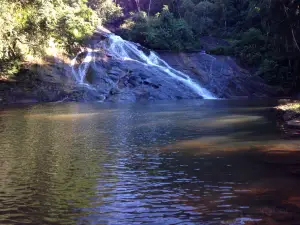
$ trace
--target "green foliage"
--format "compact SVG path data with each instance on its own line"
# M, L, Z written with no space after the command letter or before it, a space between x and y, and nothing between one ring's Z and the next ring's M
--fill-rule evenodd
M262 55L264 50L265 40L260 30L254 28L250 28L249 30L243 33L240 41L236 43L233 47L233 52L235 56L239 58L246 64L250 66L258 66L262 60Z
M98 22L96 15L90 8L88 8L84 0L77 0L72 2L65 0L45 0L25 1L21 3L17 1L12 3L7 0L0 0L1 7L0 22L2 28L0 32L1 45L0 46L1 52L0 59L21 58L28 54L43 54L44 47L48 46L49 40L53 37L55 42L64 47L78 43L86 36L91 34Z
M140 12L136 14L133 14L131 18L125 21L125 22L122 26L122 33L127 39L138 42L150 48L157 49L178 50L176 51L190 49L197 46L196 38L191 28L184 19L176 18L174 16L169 10L167 6L164 6L162 12L157 14L153 16L148 17L145 12Z
M98 24L102 21L107 21L116 15L118 16L122 13L120 7L115 5L110 1L106 0L102 1L94 1L94 6L96 11L89 7L86 0L24 0L20 1L12 0L0 0L0 28L0 57L1 69L0 73L4 73L8 74L8 71L15 71L15 66L9 62L17 61L24 61L28 56L35 57L42 57L46 55L46 49L51 45L64 51L70 52L83 41L86 37L91 35Z
M0 76L3 75L6 77L11 77L17 73L18 73L21 68L20 60L16 59L14 60L1 61L0 68Z
M102 21L102 23L106 23L108 22L112 23L122 17L123 17L123 11L121 7L110 0L89 0L88 3L89 6L96 12L98 16Z
M245 64L249 66L259 66L262 60L264 52L264 48L265 44L266 44L265 39L260 30L253 28L251 28L247 31L241 34L241 40L235 42L232 46L228 47L219 47L210 51L210 53L220 55L233 55L237 57Z
M264 77L269 83L276 83L277 79L278 79L277 77L279 66L277 62L271 59L264 59L260 66L258 73L258 75L260 75Z
M123 35L130 40L137 41L151 48L160 49L185 50L186 49L198 49L199 45L196 40L200 36L206 35L235 40L229 47L219 47L209 51L213 54L231 55L236 57L241 63L255 71L268 82L271 84L278 84L295 88L300 86L300 20L299 1L273 0L274 1L265 0L168 0L164 3L169 3L170 10L162 10L159 8L151 8L150 14L159 11L155 16L146 17L146 13L134 13L122 26ZM139 4L139 8L146 10L149 2L144 0L134 2ZM157 0L151 0L151 6L158 6ZM120 0L121 3L126 0Z
M260 30L255 28L250 28L250 29L242 34L241 44L244 45L254 45L259 47L264 45L265 43L265 38Z
M218 55L232 55L234 54L233 50L235 50L231 47L223 46L219 47L218 47L210 50L209 53L209 54Z
M260 65L257 75L259 75L263 77L268 83L273 84L279 84L282 86L287 87L291 87L296 86L296 82L295 77L292 73L291 69L287 66L286 65L286 59L282 58L267 58L263 60L263 61Z

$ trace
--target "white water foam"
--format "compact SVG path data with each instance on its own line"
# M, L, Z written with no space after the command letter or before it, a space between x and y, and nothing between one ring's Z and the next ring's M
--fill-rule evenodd
M95 62L95 58L93 53L99 51L98 48L103 49L107 53L113 57L118 58L124 60L130 60L137 61L147 66L153 66L161 70L176 80L182 82L200 96L201 96L205 99L216 99L216 97L205 88L196 82L192 80L189 76L175 69L170 66L162 59L156 54L151 50L147 56L142 50L139 49L138 45L128 41L124 40L119 36L118 36L111 33L107 35L107 39L99 42L95 49L87 48L87 52L85 57L81 64L75 70L75 66L78 57L82 52L78 53L71 63L72 67L72 72L75 78L80 84L84 84L86 73L92 62L96 63Z

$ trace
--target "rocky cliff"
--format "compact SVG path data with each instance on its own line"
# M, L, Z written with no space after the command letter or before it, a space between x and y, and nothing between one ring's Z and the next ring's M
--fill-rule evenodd
M100 101L125 102L164 100L204 98L224 98L267 97L277 95L277 89L266 85L261 78L253 75L236 64L232 58L223 56L212 56L204 52L182 53L161 52L155 54L139 45L116 38L113 42L106 32L98 31L87 43L85 50L81 51L72 63L64 63L54 60L47 65L36 65L26 70L21 71L14 81L0 81L0 103L16 103L62 101Z
M181 71L198 80L213 93L220 98L238 98L245 97L249 98L254 97L267 97L276 96L278 93L278 88L272 87L264 83L263 79L250 73L250 72L242 68L236 63L234 59L228 56L215 56L207 54L203 51L199 52L189 53L179 53L161 52L160 55L170 65L176 69Z

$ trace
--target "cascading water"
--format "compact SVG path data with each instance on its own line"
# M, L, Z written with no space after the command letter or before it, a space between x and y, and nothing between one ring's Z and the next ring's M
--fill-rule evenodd
M206 99L215 99L216 97L206 89L202 87L194 81L187 75L175 69L170 66L156 54L153 51L149 51L149 55L142 51L138 45L128 41L124 40L120 37L109 32L106 39L98 42L92 49L88 48L84 59L80 65L75 70L75 65L77 61L78 56L83 53L76 54L78 55L72 60L72 70L73 74L76 79L80 84L84 84L85 78L87 71L91 64L95 64L95 53L99 51L99 49L104 50L106 54L107 54L118 59L135 61L141 63L146 66L151 66L155 67L161 71L165 74L182 83L188 87L200 96Z
M85 57L81 63L78 67L79 68L75 69L75 65L77 61L77 58L84 52L79 52L76 56L71 62L71 64L72 72L75 78L80 84L84 84L85 76L90 65L90 64L94 59L93 54L93 50L89 48L87 48L86 55Z

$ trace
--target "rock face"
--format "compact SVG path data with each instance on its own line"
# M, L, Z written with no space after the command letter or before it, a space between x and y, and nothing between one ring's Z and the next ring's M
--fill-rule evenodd
M73 74L80 85L84 85L89 89L94 91L97 95L101 95L105 101L111 101L115 102L126 101L132 102L137 101L166 100L179 99L214 98L212 94L200 84L192 79L187 75L172 68L155 53L137 44L130 42L124 40L120 37L110 33L104 33L102 36L106 38L97 39L92 41L86 51L78 54L72 63Z
M176 75L183 76L187 75L205 90L209 90L213 96L220 98L271 97L277 94L278 89L266 85L260 77L252 75L247 70L240 68L231 57L209 55L204 52L182 53L160 52L157 57L151 57L152 52L135 43L130 43L123 40L119 37L105 33L104 35L109 45L100 45L104 51L98 51L93 63L89 66L89 70L85 79L90 85L101 91L105 99L109 101L128 101L151 100L174 99L183 99L200 98L198 91L193 90L193 86L188 86L163 70L161 66L170 71L174 69L184 74L175 73ZM99 43L93 41L94 48L99 48ZM82 62L78 61L79 65L83 67ZM201 96L207 97L205 93Z
M22 70L15 80L7 81L0 81L0 105L13 104L25 104L41 102L69 101L92 101L100 99L94 92L84 87L78 85L66 74L70 74L69 70L57 72L54 73L48 70L43 70L43 73L29 70Z
M176 80L170 76L166 75L160 68L150 65L146 66L138 61L130 60L123 60L111 57L104 53L98 52L96 57L97 59L95 62L90 64L86 74L85 80L97 95L102 95L105 101L111 101L115 102L126 101L130 102L148 100L184 99L201 98L196 92L192 90L181 82Z
M238 66L236 62L230 56L214 56L204 53L206 52L184 53L176 54L178 53L161 52L159 55L173 67L185 73L198 80L205 85L206 88L220 98L253 97L268 97L277 95L279 89L266 85L260 77L252 75L246 70Z
M45 68L39 66L33 71L23 71L15 82L0 82L0 103L22 103L56 101L99 101L126 102L181 99L194 99L212 96L220 98L253 97L265 97L275 95L277 90L265 84L261 78L252 75L247 71L239 67L232 58L205 54L205 52L181 53L160 52L159 56L150 57L151 51L137 44L127 42L121 39L121 45L111 42L110 33L97 32L91 39L86 50L79 53L72 63L63 65L53 64ZM171 67L179 71L174 71ZM165 62L171 66L170 68Z

